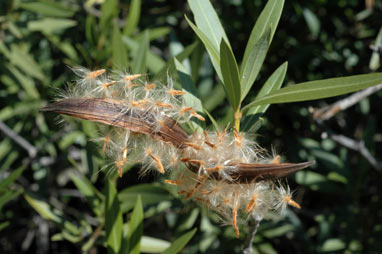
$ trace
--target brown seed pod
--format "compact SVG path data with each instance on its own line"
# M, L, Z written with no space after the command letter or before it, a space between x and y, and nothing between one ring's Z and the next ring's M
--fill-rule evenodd
M53 112L91 121L98 122L126 129L137 133L144 134L169 143L180 149L190 146L190 137L182 127L173 119L164 116L160 123L158 129L158 121L150 111L137 108L133 110L129 110L119 101L111 99L89 98L71 98L60 100L44 107L41 111ZM309 162L297 163L238 163L227 166L234 166L238 169L231 173L231 178L236 182L246 183L257 181L278 179L315 164L314 160ZM187 167L192 171L197 173L201 163L193 163L193 157L186 162ZM218 172L213 172L209 175L216 179L220 178Z

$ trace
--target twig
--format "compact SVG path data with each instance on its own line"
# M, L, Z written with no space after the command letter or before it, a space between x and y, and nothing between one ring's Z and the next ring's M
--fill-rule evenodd
M326 132L323 132L322 135L323 138L329 138L349 149L351 149L360 153L377 171L381 173L382 171L382 162L378 162L371 154L365 145L363 141L357 141L343 135L332 133L334 132L328 129L329 128L323 127L326 128Z
M37 149L32 145L25 139L21 136L19 135L7 126L7 125L0 121L0 129L4 134L10 138L20 146L25 149L28 153L30 158L34 158L37 154Z
M370 45L369 48L374 52L379 53L377 54L382 54L382 46L376 45Z
M244 244L243 254L253 254L253 241L256 233L260 224L261 220L250 220L249 223L248 228L249 226L249 231L247 235L247 238Z
M375 86L365 89L353 94L348 97L338 101L335 103L326 107L319 109L310 109L310 111L313 115L313 117L316 122L324 131L322 134L322 138L329 138L347 148L359 152L378 172L382 172L382 162L377 161L372 155L365 145L363 141L357 141L343 135L335 133L325 125L322 122L329 119L337 113L342 110L344 110L357 103L364 98L371 95L376 92L382 90L382 84L380 84Z
M49 226L47 220L43 219L41 216L37 215L34 217L34 221L38 227L37 229L36 242L36 249L37 247L36 253L40 253L42 254L49 253Z
M375 86L367 88L351 95L350 96L338 101L335 103L326 107L319 109L309 109L311 110L313 114L313 118L316 120L320 120L322 121L327 120L334 116L335 114L352 106L357 103L364 98L370 96L370 95L379 91L382 90L382 84L380 84Z

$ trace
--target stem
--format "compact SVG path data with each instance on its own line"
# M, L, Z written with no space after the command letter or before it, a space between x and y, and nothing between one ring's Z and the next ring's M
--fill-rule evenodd
M315 120L319 120L324 121L329 119L339 112L345 110L350 107L358 103L363 99L381 90L382 90L382 84L380 84L375 86L364 89L349 96L345 98L340 100L333 104L323 108L319 109L312 109L313 113L313 117Z
M249 231L247 237L247 238L245 241L243 250L243 254L253 254L253 241L256 233L260 224L261 220L250 220L248 225L249 227Z
M240 112L240 105L234 114L234 127L235 129L239 134L240 130L240 121L242 116L242 112Z
M26 139L19 135L11 129L4 123L0 121L0 131L10 138L28 152L30 158L34 158L37 154L37 148L35 147L26 140Z

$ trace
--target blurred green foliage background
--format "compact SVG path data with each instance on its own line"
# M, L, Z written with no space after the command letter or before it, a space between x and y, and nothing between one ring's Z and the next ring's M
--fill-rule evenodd
M76 80L70 67L84 66L90 69L129 70L135 73L148 73L151 79L166 81L167 70L174 79L178 78L169 62L175 55L190 72L206 109L225 127L232 114L223 89L218 82L205 50L185 21L184 16L192 17L187 2L172 0L145 1L135 0L41 1L5 0L0 3L0 187L0 250L4 253L76 253L85 252L94 253L113 252L115 238L123 237L121 251L140 253L135 247L140 241L140 252L160 253L170 246L166 253L175 253L188 243L182 253L240 253L244 241L246 229L242 229L242 239L236 239L232 227L220 227L218 217L205 208L180 198L173 188L165 185L162 177L146 176L140 179L136 169L139 165L129 168L122 179L101 170L108 163L95 143L90 141L100 135L101 129L94 123L65 118L67 123L58 124L54 114L44 114L38 111L56 96L58 88L62 88ZM308 107L321 108L336 101L339 97L309 102L271 105L264 118L264 125L257 132L257 141L269 149L273 146L290 163L316 159L315 166L288 178L289 184L296 189L295 198L302 206L301 210L289 210L284 218L277 217L262 222L254 242L255 253L381 253L382 247L381 157L382 147L381 91L325 122L325 128L316 124L309 112ZM378 63L378 55L370 49L382 27L382 2L366 0L308 1L288 0L262 70L248 97L250 102L266 79L282 62L289 61L289 68L284 85L319 79L367 73L381 69ZM224 0L212 2L229 37L236 56L243 55L246 43L254 23L266 2L260 0ZM327 129L364 143L381 166L375 168L359 153L340 145L323 134ZM115 221L121 228L111 227Z

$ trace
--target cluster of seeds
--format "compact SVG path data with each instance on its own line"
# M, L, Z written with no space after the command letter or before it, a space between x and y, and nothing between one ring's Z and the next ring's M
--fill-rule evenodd
M203 131L203 133L194 133L190 138L190 142L185 143L187 148L183 150L183 157L180 159L184 162L190 162L198 165L198 175L210 176L213 174L219 178L231 182L236 179L231 178L238 170L237 165L240 163L269 163L269 158L265 154L265 150L258 146L256 142L245 137L244 133L231 132L225 131L213 131L211 132Z
M239 237L239 231L238 224L244 224L249 219L260 221L270 212L274 212L282 214L286 211L287 204L300 209L299 204L292 200L292 194L288 186L285 186L278 182L268 181L262 181L243 184L217 180L212 178L201 178L192 173L184 171L178 173L176 180L166 180L167 183L178 185L179 193L183 195L187 198L191 197L195 200L204 204L213 210L217 211L225 224L232 225L235 231L236 236Z
M243 133L225 130L220 130L198 132L188 135L180 124L188 122L193 118L204 121L204 117L186 103L184 96L187 92L174 89L171 79L164 85L148 82L143 75L122 73L108 75L104 70L90 71L84 68L75 68L74 72L80 77L74 87L62 93L58 101L45 107L44 111L52 111L110 125L110 130L105 137L98 139L102 144L102 152L113 160L112 164L122 178L123 167L129 163L141 162L143 174L152 169L162 174L171 172L172 180L166 180L166 183L177 185L180 194L203 203L220 214L223 220L233 226L238 237L239 235L238 224L250 218L260 220L270 211L283 212L287 205L300 207L292 198L290 188L272 180L279 177L266 177L262 172L256 177L243 180L241 168L268 170L268 165L279 170L283 167L291 168L291 164L280 164L280 156L268 156L266 151ZM305 165L299 169L310 165Z

